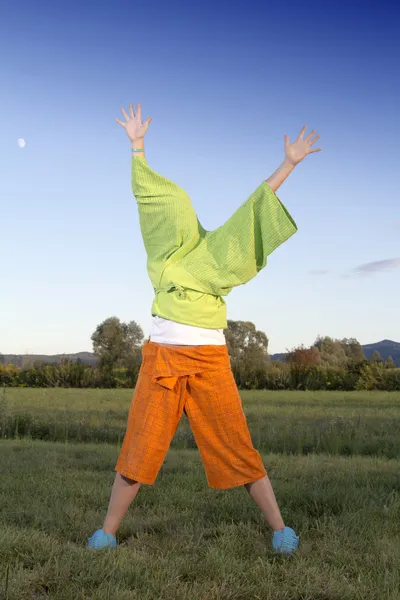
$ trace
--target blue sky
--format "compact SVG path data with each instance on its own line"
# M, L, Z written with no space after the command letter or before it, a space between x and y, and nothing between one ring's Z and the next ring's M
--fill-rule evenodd
M123 130L115 122L121 107L141 100L144 116L153 118L147 141L147 157L151 166L189 191L204 227L210 230L220 225L283 160L283 134L295 137L303 124L319 130L323 151L305 159L278 192L298 224L299 232L271 256L267 268L251 282L228 295L228 318L250 320L269 335L272 353L303 343L310 345L318 334L358 338L363 344L388 338L400 341L400 208L398 182L400 12L394 3L381 2L370 8L361 3L288 2L271 8L267 2L145 2L30 2L17 0L0 9L0 134L0 248L2 259L0 291L0 351L4 353L49 353L91 350L90 336L99 322L110 316L138 321L148 335L151 319L152 288L147 276L135 202L130 189L130 146ZM25 149L17 146L18 137L26 140Z

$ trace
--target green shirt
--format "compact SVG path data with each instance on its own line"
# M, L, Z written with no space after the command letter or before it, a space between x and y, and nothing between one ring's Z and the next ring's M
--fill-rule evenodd
M152 170L148 165L144 157L135 156L132 163L132 188L138 204L140 225L147 256L147 270L155 292L152 314L181 323L201 327L218 329L227 327L226 305L223 299L233 288L249 281L266 265L268 256L297 231L296 225L286 209L266 182L262 183L224 225L213 231L207 231L201 226L187 193L175 184Z

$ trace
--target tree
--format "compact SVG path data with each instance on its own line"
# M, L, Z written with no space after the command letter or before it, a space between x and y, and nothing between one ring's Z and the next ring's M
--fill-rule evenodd
M144 337L144 333L140 326L134 321L127 323L123 323L116 317L111 317L102 322L96 329L91 338L93 343L93 352L100 357L100 366L111 368L119 366L130 366L139 353Z
M323 337L318 337L315 342L314 345L319 351L322 362L328 365L340 367L345 366L348 361L344 348L342 344L339 340L334 340L328 336Z
M381 362L382 362L382 358L379 352L375 350L372 354L371 358L371 362L376 362L374 363Z
M391 369L397 368L396 367L396 365L391 355L387 359L385 364L386 368Z
M321 362L319 350L315 345L309 348L305 348L302 346L292 350L287 356L287 362L293 365L294 364L300 367L304 368L308 368L317 366Z
M239 321L228 321L228 327L225 331L226 340L231 360L232 369L235 377L236 382L240 387L249 388L257 388L263 376L265 366L268 361L268 339L265 333L256 329L255 325L251 322Z
M228 327L225 331L226 340L229 353L232 359L241 359L252 356L264 359L268 356L268 339L265 333L256 329L255 325L251 322L239 321L230 321L228 323Z
M321 363L321 359L319 349L315 346L308 348L300 346L288 353L287 360L290 366L290 372L291 386L296 389L309 389L310 382L315 378L315 374L318 372L318 368Z
M361 345L356 339L352 338L345 338L341 340L342 346L348 360L354 364L363 363L366 359L365 354Z

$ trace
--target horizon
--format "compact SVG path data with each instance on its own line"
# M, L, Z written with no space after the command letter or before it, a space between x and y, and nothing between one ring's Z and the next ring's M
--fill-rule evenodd
M71 356L81 354L90 354L95 355L92 348L92 350L83 350L75 352L68 352L68 351L51 354L43 353L26 352L20 353L0 352L0 356L35 356L37 355L50 357L55 356L64 356L62 355ZM396 344L400 346L400 342L390 339L384 339L376 342L372 342L365 344L360 345L364 348L370 346L374 346L388 342ZM283 352L270 352L268 348L268 354L272 356L277 355L285 354L291 351L290 349L287 349Z
M130 186L130 145L115 119L123 106L141 101L144 118L153 118L145 144L149 165L187 190L206 230L220 226L278 166L283 158L283 135L295 138L303 125L320 133L322 152L311 155L299 165L277 193L300 228L297 234L270 256L267 267L256 278L227 296L229 320L251 321L268 335L271 355L302 344L310 346L317 336L354 337L364 346L372 339L400 340L400 319L396 319L400 294L400 209L393 158L397 153L400 118L396 101L400 90L400 74L398 69L400 6L359 7L353 2L340 9L311 2L304 7L290 1L286 13L260 2L183 5L175 0L167 4L150 0L138 23L132 4L123 0L117 10L107 2L60 5L22 0L2 8L0 51L11 59L0 62L0 76L7 84L0 100L1 151L3 171L0 179L2 280L0 323L0 349L12 354L74 354L91 345L90 336L100 322L117 313L122 321L138 321L147 337L151 321L152 293L134 198Z

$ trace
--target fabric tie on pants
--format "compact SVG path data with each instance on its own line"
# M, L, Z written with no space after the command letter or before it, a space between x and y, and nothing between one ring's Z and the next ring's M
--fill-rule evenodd
M217 362L210 359L204 351L205 346L181 347L174 347L160 346L150 342L151 346L145 346L143 350L144 358L146 355L146 351L152 350L155 357L155 368L152 374L152 381L169 390L174 390L180 378L200 375L205 372L220 372L222 369L230 371L230 363L226 348L223 346L218 347L217 354L220 358ZM176 351L180 358L178 362L174 357L174 353L170 351ZM223 360L223 364L221 364L221 357Z

